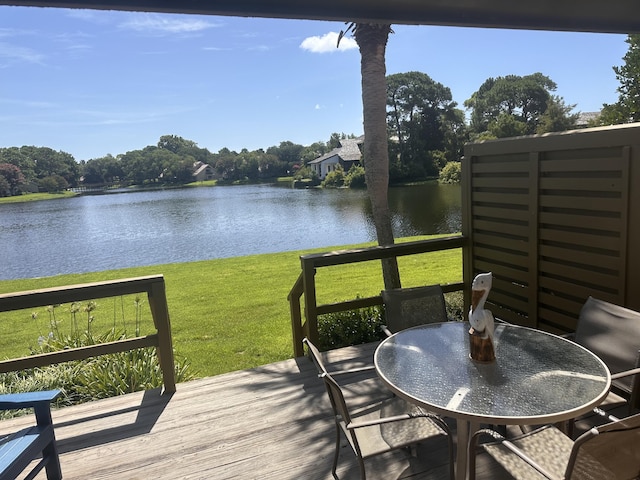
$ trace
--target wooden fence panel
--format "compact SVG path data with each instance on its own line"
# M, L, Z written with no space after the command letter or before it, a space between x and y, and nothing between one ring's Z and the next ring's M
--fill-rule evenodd
M589 295L638 309L640 301L628 292L640 291L640 276L636 272L640 255L632 246L640 245L640 204L632 199L640 195L640 145L640 124L627 125L500 140L466 145L463 166L463 235L469 238L469 250L465 256L465 283L470 282L475 274L486 271L494 272L494 285L489 300L490 308L507 320L556 332L574 331L579 310Z

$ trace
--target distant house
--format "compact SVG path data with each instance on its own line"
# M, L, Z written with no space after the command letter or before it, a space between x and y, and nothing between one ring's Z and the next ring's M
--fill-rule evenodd
M590 122L597 119L600 115L601 112L580 112L577 119L576 124L576 128L584 128L588 127L589 123Z
M212 180L216 178L214 168L209 165L199 161L194 163L194 171L193 173L194 181L199 181Z
M332 150L332 151L309 162L308 165L318 176L321 180L325 178L327 174L336 170L340 165L346 173L354 165L360 165L360 161L362 157L361 146L364 141L364 136L352 139L344 139L340 140L341 146Z

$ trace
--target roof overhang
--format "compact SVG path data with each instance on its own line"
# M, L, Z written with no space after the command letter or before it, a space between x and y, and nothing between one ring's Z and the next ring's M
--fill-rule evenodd
M178 13L250 17L259 17L377 23L439 25L595 32L616 33L640 33L640 0L394 0L95 0L0 0L0 5L29 6Z

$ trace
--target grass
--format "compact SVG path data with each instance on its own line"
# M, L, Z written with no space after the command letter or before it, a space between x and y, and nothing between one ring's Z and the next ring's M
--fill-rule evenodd
M163 274L165 278L174 345L178 356L187 358L198 376L210 376L278 361L292 356L291 326L287 295L301 271L299 258L301 254L336 250L332 247L318 249L229 258L186 263L170 264L40 278L0 281L0 293L4 293L64 285L156 274ZM72 327L74 317L67 305L55 308L0 313L0 354L4 359L27 355L35 347L39 336L46 336L52 328L58 328L63 333ZM318 269L316 277L318 303L330 303L378 294L383 287L379 261ZM462 278L462 255L459 249L398 258L403 287L439 283L459 282ZM88 325L97 336L113 326L126 329L133 334L136 314L141 313L141 334L152 331L152 321L145 298L141 299L144 308L136 308L135 297L98 299L96 309L86 313L82 304L74 319L83 326ZM337 248L352 248L374 245L370 243ZM412 237L397 241L408 241L429 237Z
M34 201L73 197L77 194L68 190L64 192L56 193L28 193L21 195L5 197L0 197L0 204L9 203L16 203Z

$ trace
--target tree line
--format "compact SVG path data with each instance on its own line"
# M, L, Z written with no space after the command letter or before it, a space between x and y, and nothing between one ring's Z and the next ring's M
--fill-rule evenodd
M465 113L452 98L451 90L422 72L408 72L386 76L387 135L389 140L389 175L390 183L437 177L449 163L460 161L465 142L568 130L575 127L579 114L573 112L575 105L567 105L563 98L554 94L557 86L549 77L538 72L524 76L510 75L488 79L462 104L469 113L468 121ZM225 148L215 153L198 146L196 142L173 135L161 136L157 144L115 156L111 155L77 162L71 154L46 147L29 146L0 148L0 196L15 195L31 191L55 192L84 185L182 185L193 181L194 166L200 162L213 167L219 183L256 182L283 176L313 176L307 163L339 146L343 138L354 138L353 134L333 133L327 142L318 141L306 147L287 140L266 149L233 151ZM629 35L626 42L630 45L622 66L613 68L620 85L618 102L610 105L605 104L599 117L591 121L591 126L640 121L640 35ZM366 169L366 157L361 161Z

